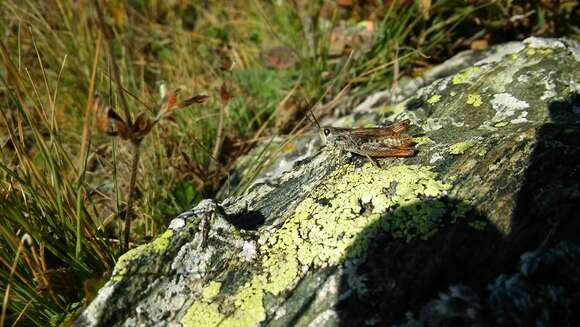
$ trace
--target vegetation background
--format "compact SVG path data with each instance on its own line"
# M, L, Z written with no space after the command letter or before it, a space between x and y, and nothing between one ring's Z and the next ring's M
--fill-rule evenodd
M510 40L520 40L530 36L566 36L578 38L578 2L570 0L515 1L387 0L265 1L105 0L0 0L0 291L1 299L0 326L25 325L69 325L111 273L117 258L127 249L148 241L164 230L171 219L205 197L214 197L242 156L257 142L267 142L275 135L295 136L310 125L307 114L310 107L320 116L356 105L373 91L395 87L401 76L418 76L436 64L465 49L479 49ZM272 158L265 157L254 162L258 173ZM228 194L242 194L248 181L243 181Z

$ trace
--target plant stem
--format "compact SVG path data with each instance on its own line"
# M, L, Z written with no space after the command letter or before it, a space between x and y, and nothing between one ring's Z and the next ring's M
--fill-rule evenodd
M132 217L132 209L136 184L136 180L138 168L140 157L140 143L131 142L132 146L132 162L130 182L128 190L128 196L126 209L124 212L124 227L123 250L126 251L129 249L130 229Z
M216 160L210 161L209 168L209 172L212 173L219 169L220 165L218 158L220 154L223 143L223 136L225 124L225 108L229 103L226 101L222 101L222 105L220 107L220 111L216 136L212 157Z

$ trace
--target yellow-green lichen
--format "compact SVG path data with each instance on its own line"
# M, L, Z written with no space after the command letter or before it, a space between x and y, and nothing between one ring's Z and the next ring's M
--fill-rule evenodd
M437 230L433 224L445 211L443 202L435 200L452 186L436 180L437 174L428 167L416 166L396 166L385 169L378 169L368 163L360 169L348 164L342 166L332 173L323 185L319 186L300 203L290 217L272 234L263 234L258 243L262 243L259 270L245 285L238 287L238 291L228 296L223 305L234 310L218 319L220 305L203 303L203 298L192 305L181 322L186 326L207 325L216 320L220 320L220 326L256 326L266 317L262 301L267 293L275 296L294 286L304 267L315 268L338 264L347 257L364 255L373 230L382 229L404 240L411 240L416 237L427 238Z
M547 48L528 48L527 53L528 56L532 56L537 54L542 55L548 55L552 53L553 53L553 49Z
M413 143L417 145L419 145L430 142L434 142L433 141L431 138L424 136L422 137L414 137L412 140Z
M494 123L494 127L500 128L509 125L509 122L503 121L504 122L499 122L495 124Z
M455 75L452 79L452 83L455 85L466 83L467 83L470 78L475 75L479 74L481 70L481 68L477 67L470 67L461 71Z
M453 91L451 93L450 91L450 96L453 97L457 95L457 92Z
M433 105L440 101L441 97L441 95L434 95L426 101L428 104Z
M482 101L481 96L477 94L468 94L467 97L467 104L473 105L476 108L481 106L483 102Z
M140 246L136 248L132 249L128 251L119 258L115 266L114 273L111 280L118 281L122 279L127 273L127 266L129 262L135 259L152 252L161 252L166 249L170 242L171 237L173 236L173 230L169 229L152 242Z
M450 154L459 155L464 153L478 142L474 140L469 140L467 141L460 142L454 144L449 147L449 152Z
M195 301L189 308L184 316L181 320L182 325L190 327L199 326L199 327L206 326L218 326L224 320L225 316L219 312L219 308L216 304L210 303L203 301Z
M221 282L211 281L202 291L202 298L208 301L210 301L219 293L221 286Z

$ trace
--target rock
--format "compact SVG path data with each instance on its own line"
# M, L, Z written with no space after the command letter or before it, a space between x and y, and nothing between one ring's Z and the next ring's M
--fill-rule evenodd
M420 320L411 318L399 327L431 326L575 326L580 318L580 246L569 242L563 242L553 247L523 254L518 272L512 275L501 275L492 283L488 285L483 299L472 289L463 285L454 285L450 287L449 292L440 294L439 299L431 301L421 311Z
M203 200L196 208L177 217L166 232L152 242L132 250L121 257L110 280L75 322L76 326L257 326L344 326L408 324L429 317L433 303L452 303L471 311L474 322L479 319L478 310L502 310L488 302L501 297L507 279L500 274L523 276L529 271L537 271L544 261L559 263L559 250L549 250L563 241L580 242L580 110L578 94L580 90L579 44L575 40L530 38L524 42L459 56L467 66L450 75L411 81L398 94L414 94L395 106L384 106L390 95L384 92L356 107L353 115L342 120L360 126L383 117L390 121L410 118L418 152L417 157L380 159L380 169L358 156L338 153L329 149L319 150L319 139L307 134L292 143L276 147L293 150L273 161L263 174L248 180L255 170L251 155L235 175L231 185L246 192L223 201ZM556 276L562 284L569 275L572 294L578 294L577 275L560 274ZM528 254L517 271L520 256L529 250L546 259L536 260ZM557 325L572 325L567 315ZM265 145L254 155L273 150ZM497 291L489 291L486 285L495 285ZM435 317L426 322L446 321ZM551 302L547 310L559 307ZM438 73L451 70L435 68Z

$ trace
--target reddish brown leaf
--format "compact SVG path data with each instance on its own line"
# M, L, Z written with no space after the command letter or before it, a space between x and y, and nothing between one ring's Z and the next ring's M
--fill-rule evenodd
M227 89L225 83L223 83L220 88L219 94L220 92L220 97L225 105L226 104L227 104L231 98L231 95Z
M170 114L175 105L177 101L177 92L175 92L167 96L167 98L165 108L165 112L166 114Z
M182 108L187 107L195 103L199 104L204 103L209 99L209 96L207 95L196 95L186 99L177 105L178 108Z
M346 8L352 7L353 5L353 0L336 0L336 3L340 6Z
M141 138L148 134L151 129L153 125L151 121L146 115L143 111L137 117L135 121L134 128L134 132L137 133L137 138Z
M108 110L104 108L99 106L100 107L97 107L95 111L96 125L98 130L103 133L107 133L108 129L108 116L107 114Z
M112 131L109 131L108 134L111 135L120 135L121 137L122 138L126 140L130 138L130 134L131 134L130 130L126 124L122 121L113 120L113 126L116 128Z

